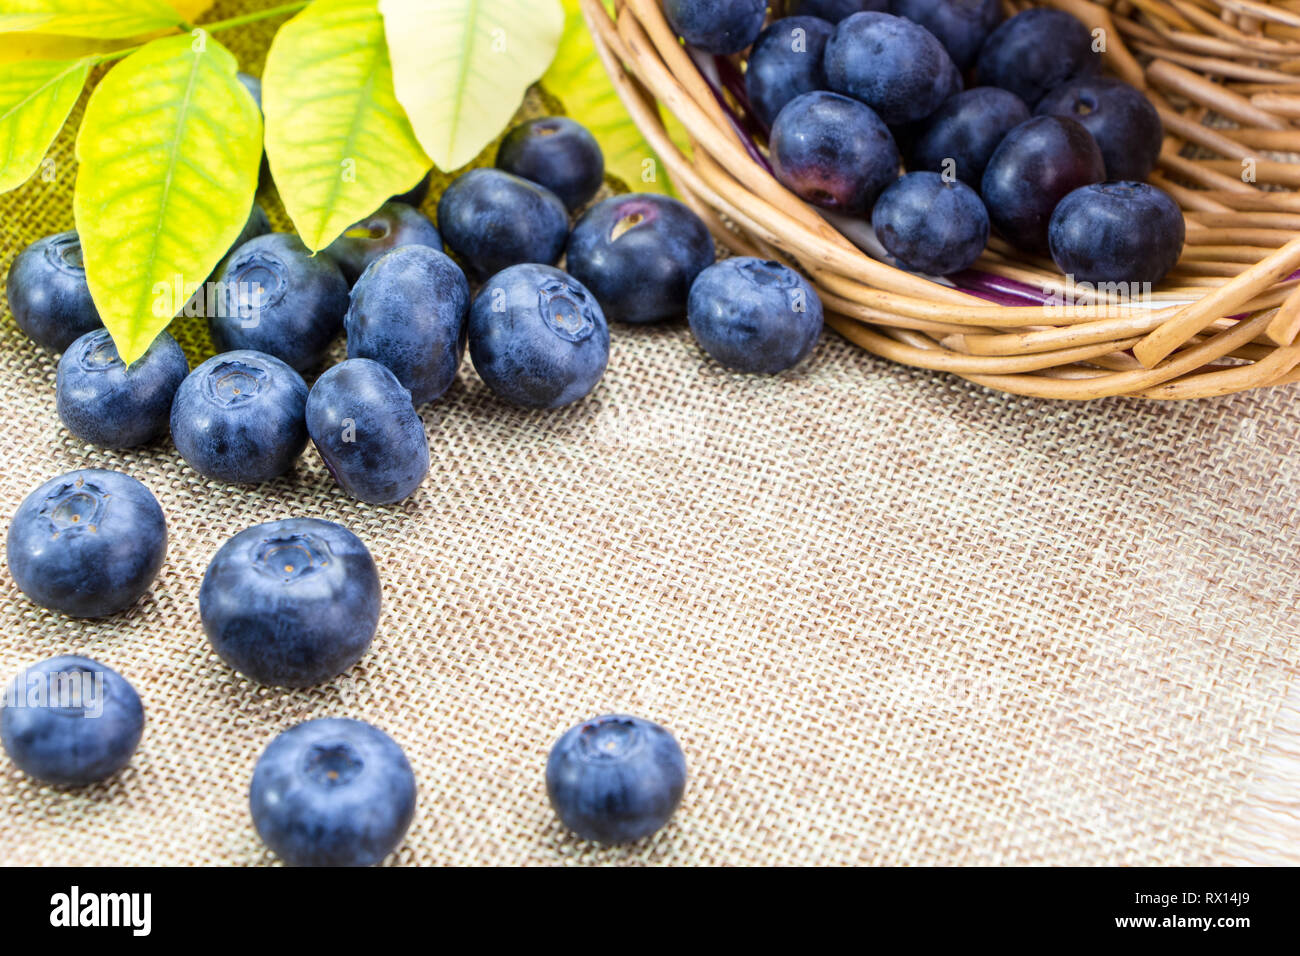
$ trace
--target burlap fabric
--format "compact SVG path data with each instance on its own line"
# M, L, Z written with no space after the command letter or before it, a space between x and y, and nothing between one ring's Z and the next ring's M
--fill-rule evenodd
M1172 406L1126 400L1067 406L1004 396L944 376L885 364L829 336L804 368L773 379L728 374L699 353L684 326L615 330L610 374L592 399L559 413L525 414L496 401L467 366L447 399L425 410L434 468L423 490L398 508L371 508L345 498L310 449L291 476L260 488L230 487L199 478L168 445L116 455L70 438L54 412L55 361L20 335L6 307L0 319L1 509L4 521L37 483L78 466L116 467L142 479L162 501L172 535L167 563L152 593L133 611L103 623L76 622L39 610L0 571L0 668L5 680L26 663L67 651L95 656L131 679L146 702L147 734L130 768L108 784L75 793L36 786L6 761L0 767L0 860L7 863L248 864L271 862L250 824L245 796L254 760L275 733L311 716L348 715L376 723L403 744L421 784L418 816L394 862L411 864L626 862L737 864L1180 864L1299 859L1277 826L1292 801L1295 705L1283 706L1300 664L1296 527L1300 417L1291 389ZM310 692L254 687L220 664L202 637L196 594L208 560L228 536L254 523L299 514L344 522L371 546L384 579L384 611L374 648L348 676ZM654 718L677 733L691 765L687 798L673 823L645 845L603 851L567 837L546 804L542 770L551 741L573 721L619 709ZM70 137L55 148L58 178L0 198L0 270L31 239L72 225ZM256 70L269 31L222 36ZM181 327L193 363L203 356L202 330Z

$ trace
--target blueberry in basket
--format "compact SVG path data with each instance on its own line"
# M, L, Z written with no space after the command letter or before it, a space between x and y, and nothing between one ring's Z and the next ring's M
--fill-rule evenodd
M143 735L144 711L139 695L129 682L112 669L92 659L78 656L57 656L25 668L10 684L0 716L0 739L8 756L21 771L39 781L57 786L82 787L108 779L128 764Z
M1040 115L1067 116L1077 121L1092 135L1103 155L1108 180L1145 180L1155 167L1163 142L1163 127L1158 113L1151 101L1140 90L1116 78L1101 76L1088 76L1070 80L1048 93L1039 103L1035 112Z
M784 107L775 122L769 142L771 162L776 178L800 197L816 206L850 215L859 215L868 211L881 191L897 177L900 161L898 149L888 128L871 108L858 101L836 93L819 91L799 96Z
M815 290L802 276L780 263L745 257L737 257L724 260L704 271L695 282L689 298L688 318L692 333L703 350L727 368L746 373L772 374L794 367L812 352L823 329L823 307Z
M825 49L825 69L830 90L862 101L874 110L885 123L892 127L916 122L929 116L947 99L962 89L961 76L942 44L927 30L909 20L884 13L868 12L854 15L839 23Z
M770 128L783 107L798 95L827 88L824 64L824 50L834 28L826 21L815 17L801 16L781 19L771 24L761 33L750 54L745 74L746 94L754 117L766 128Z
M128 367L124 365L107 330L99 328L78 338L64 353L59 362L56 383L56 407L61 421L72 433L83 440L102 447L118 449L141 446L167 434L174 396L190 370L183 350L167 332L160 333L142 357Z
M413 206L391 201L381 206L374 214L359 221L347 229L323 251L336 262L349 284L354 284L370 264L383 255L401 246L425 246L441 252L443 245L441 236L432 222Z
M568 212L563 202L551 191L534 183L498 169L475 169L462 175L447 188L438 202L438 226L448 247L464 262L472 277L481 280L511 266L528 262L552 265L559 261L563 253L569 230Z
M976 65L976 81L978 85L995 86L1010 90L1031 107L1035 107L1042 97L1061 84L1080 76L1098 74L1101 69L1100 55L1093 49L1093 37L1087 27L1071 14L1053 8L1035 7L1019 13L1003 23L991 34L981 50Z
M6 282L6 296L15 321L25 334L39 345L54 352L62 352L79 337L102 326L87 283L81 244L77 232L64 232L37 240L18 254L10 268Z
M306 446L307 434L304 418L308 392L302 377L291 367L273 356L248 349L219 354L201 364L181 383L171 409L170 424L173 442L185 461L201 475L224 482L253 484L271 480L289 471Z
M592 199L604 184L604 159L602 150L593 135L582 125L568 118L551 116L530 120L515 127L504 137L496 157L497 168L545 187L560 198L571 213Z
M380 578L372 556L360 538L339 524L315 518L295 518L255 525L231 537L217 552L206 571L199 593L200 615L207 638L220 658L234 670L264 685L300 688L313 686L334 678L354 665L370 646L377 627L381 600Z
M469 322L469 348L473 364L480 377L497 396L522 407L554 409L571 404L587 396L602 379L609 360L609 331L604 313L593 294L574 277L546 265L522 264L502 271L485 284L472 304Z
M7 540L8 568L20 590L38 605L73 617L100 618L115 614L135 604L155 580L167 550L166 520L156 498L140 481L119 472L95 469L68 472L41 485L25 498L11 520Z
M920 171L906 174L882 194L873 211L872 224L877 236L888 252L906 269L934 275L947 275L968 268L977 260L987 244L990 226L987 212L978 194L961 181L948 181L936 172Z
M740 52L751 45L762 29L766 16L767 0L664 0L663 7L665 16L673 30L690 45L708 53L726 55Z
M984 42L1002 20L1000 0L892 0L889 12L910 20L930 31L943 45L959 70L965 71L973 65Z
M324 718L307 721L279 734L266 748L254 768L250 789L250 811L258 835L278 857L291 866L370 866L378 863L400 845L414 815L418 789L411 766L400 746L382 731L362 721L340 718Z
M553 746L545 768L549 800L563 824L581 838L605 844L627 843L648 837L664 826L681 802L686 782L686 763L681 748L671 733L656 723L631 716L615 714L594 718L568 729Z
M412 405L411 394L387 367L369 358L351 358L329 369L314 383L307 401L306 418L308 432L327 469L347 494L361 501L373 504L394 504L412 495L423 482L431 466L428 443L422 420Z
M1102 283L1159 283L1178 262L1185 239L1185 222L1181 209L1167 193L1149 184L1137 182L1108 182L1085 186L1068 194L1059 204L1051 217L1049 238L1052 257L1062 272L1079 282Z
M673 198L652 194L627 194L607 199L587 211L575 226L568 244L566 261L568 273L594 295L607 319L639 324L663 321L684 315L690 288L699 273L715 262L715 243L706 226L692 210Z
M219 279L221 293L218 314L207 316L213 341L219 351L253 350L274 356L301 373L319 364L340 330L348 302L348 284L335 262L328 255L313 256L296 235L281 233L261 236L241 246L230 258Z
M908 149L907 161L909 169L951 174L961 181L978 190L988 161L1007 133L1031 118L1030 110L1014 93L994 87L974 87L953 96L919 126Z
M1091 135L1077 122L1066 117L1040 116L1033 118L1008 133L990 159L982 179L981 192L993 226L1007 241L1023 251L1040 254L1048 253L1048 225L1057 203L1073 190L1103 180L1105 170L1102 155Z

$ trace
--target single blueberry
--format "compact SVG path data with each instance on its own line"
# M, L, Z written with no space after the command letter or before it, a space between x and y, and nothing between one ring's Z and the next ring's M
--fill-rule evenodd
M199 593L200 614L207 637L220 658L233 669L262 684L300 688L327 682L352 667L370 646L380 617L381 589L377 568L367 546L345 527L319 518L281 520L253 526L233 536L217 551L206 572Z
M140 481L118 472L90 469L71 472L47 481L26 497L12 518L7 539L8 569L22 592L35 603L72 617L103 618L133 606L149 588L161 568L167 549L166 522L161 508L152 493Z
M511 130L501 143L495 160L498 168L544 187L559 197L570 211L576 210L593 198L602 186L604 177L604 157L598 142L585 127L566 117L545 117L527 121Z
M930 115L947 99L962 89L961 76L942 44L926 29L906 19L880 12L866 12L854 15L839 23L826 46L825 57L826 77L831 90L855 98L872 108L886 124L892 126L916 122Z
M403 193L393 196L390 201L394 202L403 203L418 209L421 207L427 197L432 185L432 171L430 171L411 189Z
M890 130L869 106L841 94L819 91L801 95L786 105L776 119L770 139L770 156L776 178L796 194L814 205L851 215L867 213L881 191L898 176L900 156Z
M922 171L907 174L883 192L873 211L872 224L877 236L886 249L905 269L935 275L945 275L968 268L977 260L987 244L990 227L988 215L977 193L961 181L946 181L937 173Z
M413 771L400 746L379 729L355 719L325 718L304 722L278 735L265 750L255 766L250 789L250 810L259 836L280 859L292 866L369 866L378 863L400 845L414 814L417 792Z
M1047 94L1039 103L1036 112L1040 115L1060 115L1075 119L1092 135L1103 155L1108 180L1142 181L1155 167L1163 143L1163 127L1158 113L1149 99L1138 89L1118 79L1101 76L1085 76L1068 81Z
M603 312L593 294L574 278L550 266L527 264L508 268L491 279L480 291L472 306L469 321L469 350L477 373L495 394L516 405L533 408L557 408L575 402L589 394L603 377L609 359L609 331Z
M787 0L787 14L791 16L809 16L823 19L833 24L841 21L856 13L865 12L886 12L889 5L888 0Z
M305 414L308 390L301 376L287 364L267 354L247 349L219 354L201 364L181 383L172 406L170 420L173 442L187 463L205 477L232 483L258 483L274 479L288 471L307 445Z
M479 168L462 175L447 188L438 202L438 226L449 248L462 259L473 276L481 280L513 265L530 262L552 265L560 260L568 235L568 214L563 202L548 189L501 170Z
M576 224L569 241L566 263L568 272L593 294L608 319L638 324L662 321L684 315L691 285L700 272L716 261L715 243L706 226L694 212L677 200L654 194L626 194L608 199L591 208Z
M978 191L988 161L1007 133L1031 118L1030 110L1014 93L995 87L973 87L949 99L930 117L922 123L909 147L907 160L910 169L950 174Z
M767 0L663 0L664 14L673 30L690 45L708 53L726 55L739 52L752 44L761 30L766 17Z
M929 30L943 45L959 70L964 71L973 66L984 42L1002 20L1000 0L892 0L889 12L910 20Z
M0 716L0 738L9 757L26 775L52 785L78 787L108 779L128 764L142 737L145 713L139 696L131 684L115 671L94 660L78 656L58 656L27 667L10 684Z
M307 400L307 431L331 474L344 490L354 498L372 504L391 504L404 500L416 491L430 470L429 447L422 420L412 405L411 394L388 368L369 358L352 358L331 368L316 381Z
M691 291L688 308L689 325L701 348L724 366L741 372L772 374L791 368L811 353L823 329L823 306L815 290L801 275L779 263L737 256L720 262L701 273Z
M1183 248L1186 232L1184 216L1177 203L1165 192L1149 184L1134 182L1108 182L1084 186L1067 195L1057 206L1050 223L1050 246L1052 257L1063 273L1072 276L1076 282L1103 283L1159 283L1177 263Z
M466 346L467 320L471 296L469 284L460 268L440 251L425 246L413 245L398 248L373 261L353 288L350 307L345 319L349 358L367 358L380 362L394 373L403 387L409 390L413 404L422 405L443 395L454 381Z
M324 250L339 266L349 284L354 284L369 265L381 256L401 246L425 246L441 252L443 247L441 236L430 220L412 206L390 201L370 216L348 228Z
M241 71L236 74L237 81L250 93L260 112L262 108L262 84L261 79L250 74Z
M753 114L765 128L770 128L783 107L793 99L803 94L824 89L827 85L823 61L825 48L834 28L825 20L808 16L783 18L769 25L759 37L751 52L745 74L746 93Z
M241 246L230 258L219 279L219 308L208 315L213 341L219 351L253 350L275 356L300 372L317 366L340 331L348 303L348 284L335 262L329 256L313 256L296 235L280 233L261 236Z
M1100 55L1094 50L1092 34L1085 25L1069 13L1057 9L1034 7L1013 16L994 30L980 51L976 65L976 81L978 85L999 87L1010 90L1033 108L1048 91L1077 76L1095 74L1101 70Z
M22 331L37 344L54 352L62 352L79 337L102 326L87 284L81 245L76 232L66 232L43 238L28 246L15 259L7 275L6 294L11 312Z
M981 192L993 226L1009 243L1025 251L1041 254L1048 252L1048 225L1056 204L1074 189L1104 179L1104 160L1092 136L1076 121L1064 117L1044 116L1033 118L1012 130L999 145L990 159L981 182Z
M129 367L123 365L108 330L100 329L81 336L65 351L58 364L56 387L56 405L61 422L75 435L85 441L107 448L128 448L146 444L167 433L174 395L190 371L182 349L167 332L160 333L143 356Z
M626 715L606 715L578 724L564 733L552 748L545 770L549 800L564 825L582 838L606 844L627 843L647 837L663 827L680 804L686 785L686 760L672 733L650 721Z

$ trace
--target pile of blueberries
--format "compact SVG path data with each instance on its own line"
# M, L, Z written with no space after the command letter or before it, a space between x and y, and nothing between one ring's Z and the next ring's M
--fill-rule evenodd
M604 159L591 133L566 118L526 122L505 137L494 169L474 169L455 180L439 199L437 227L418 211L428 182L353 226L321 255L312 256L296 235L272 233L265 212L255 205L241 237L183 312L206 317L217 354L190 372L184 350L165 331L132 366L124 366L91 301L76 233L43 238L18 255L6 281L10 307L20 327L36 342L58 353L57 411L67 430L90 444L117 449L143 446L168 434L185 462L205 479L251 485L286 473L311 441L341 489L362 502L381 505L404 501L423 483L431 464L420 407L439 398L452 386L467 347L478 375L500 398L526 408L556 408L581 400L599 383L609 359L609 319L634 324L661 322L685 314L702 349L732 370L770 374L793 367L812 351L823 329L822 305L808 281L782 264L747 257L715 261L715 243L701 219L677 200L650 194L621 195L589 206L570 230L570 215L588 205L604 181ZM339 524L310 517L268 522L237 533L215 553L201 585L198 608L209 643L222 661L256 683L295 688L320 685L354 666L372 642L380 615L382 582L364 542ZM290 864L372 864L398 846L415 811L415 779L401 748L383 732L358 720L324 719L303 723L275 737L256 764L249 792L254 825L266 844ZM56 477L30 493L11 519L7 544L10 574L36 604L73 617L99 618L136 604L158 575L167 549L166 521L157 499L139 480L115 471L84 469ZM29 667L11 685L0 720L4 748L23 771L52 785L79 786L105 779L127 765L142 735L143 706L131 684L106 666L84 657L57 657ZM672 734L652 722L616 713L578 724L557 741L545 770L549 796L564 825L583 837L611 844L647 837L669 820L685 790L685 759ZM307 383L341 330L346 332L348 358Z
M707 53L730 56L750 48L744 79L745 112L766 138L773 173L791 191L817 207L851 217L869 217L877 239L898 266L929 275L950 275L970 267L985 249L991 228L1022 252L1051 256L1060 270L1081 283L1155 283L1177 264L1186 236L1181 209L1167 193L1144 182L1157 162L1164 134L1158 112L1140 89L1101 73L1098 37L1067 11L1033 7L1002 22L999 0L789 0L785 17L765 27L767 0L664 0L665 16L687 43Z

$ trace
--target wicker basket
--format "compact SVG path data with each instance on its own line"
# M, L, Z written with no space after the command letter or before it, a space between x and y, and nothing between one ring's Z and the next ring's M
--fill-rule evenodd
M952 373L1006 391L1048 398L1081 399L1126 395L1163 399L1196 398L1300 381L1300 294L1294 294L1300 268L1300 166L1292 155L1300 149L1300 5L1240 0L1054 0L1054 5L1107 32L1106 69L1145 89L1163 118L1166 140L1152 181L1180 201L1187 223L1187 244L1177 269L1142 302L1070 288L1053 263L1020 254L996 238L972 271L950 285L898 270L862 251L852 223L833 224L774 180L736 99L722 90L734 89L742 58L706 58L685 49L668 27L657 0L618 0L613 19L600 0L581 0L602 60L631 116L665 163L679 193L732 252L796 263L818 285L830 325L855 344L894 361ZM659 105L675 116L690 135L685 153L666 132ZM1010 3L1009 14L1033 4Z

